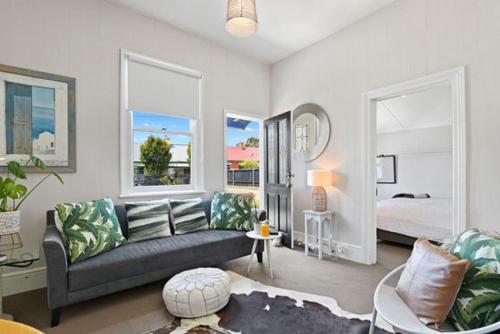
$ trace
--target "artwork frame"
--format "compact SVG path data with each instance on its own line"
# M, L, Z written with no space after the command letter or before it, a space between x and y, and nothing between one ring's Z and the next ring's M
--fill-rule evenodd
M6 162L13 160L23 163L32 155L36 156L44 161L47 165L47 170L62 173L76 173L76 78L0 64L0 172L7 172ZM28 172L40 172L35 167L27 167Z
M396 184L397 182L396 155L378 155L376 164L377 172L377 184Z

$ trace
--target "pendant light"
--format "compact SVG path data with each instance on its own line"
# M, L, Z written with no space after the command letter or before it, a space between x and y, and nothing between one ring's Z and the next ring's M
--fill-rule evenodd
M251 35L257 31L257 23L256 5L255 0L228 0L227 13L227 17L225 26L227 31L233 35L240 37L246 37Z

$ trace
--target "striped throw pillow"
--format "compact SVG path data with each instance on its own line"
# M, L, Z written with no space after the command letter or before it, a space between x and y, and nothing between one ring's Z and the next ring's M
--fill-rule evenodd
M129 239L128 240L132 242L156 238L169 236L171 235L169 213L170 210L168 201L164 200L162 201L154 201L130 203L126 203L125 206L127 214Z
M175 234L184 234L202 230L208 230L209 225L201 199L176 200L170 200L170 204L174 221Z

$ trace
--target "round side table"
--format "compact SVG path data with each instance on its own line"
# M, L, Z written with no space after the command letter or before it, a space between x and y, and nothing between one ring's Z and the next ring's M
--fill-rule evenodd
M273 279L273 274L271 260L271 254L272 240L281 238L281 232L275 235L270 235L267 237L265 237L252 231L250 231L245 234L249 238L254 239L250 260L247 271L247 274L249 274L253 260L259 240L263 240L265 244L265 251L267 254L267 260L271 279Z

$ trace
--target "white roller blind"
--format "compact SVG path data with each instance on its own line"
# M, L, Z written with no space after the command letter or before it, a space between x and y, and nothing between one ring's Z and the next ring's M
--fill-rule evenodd
M200 76L159 66L147 64L129 59L128 62L128 110L137 111L168 114L193 119L199 119L200 95Z

